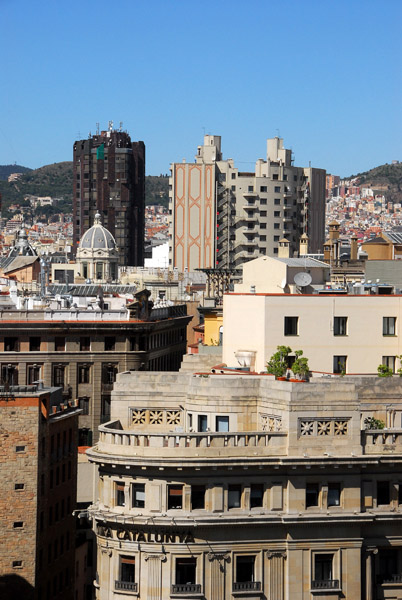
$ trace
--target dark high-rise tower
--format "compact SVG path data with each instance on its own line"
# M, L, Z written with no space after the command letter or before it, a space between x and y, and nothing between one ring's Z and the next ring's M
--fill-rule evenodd
M103 226L113 234L120 252L120 265L138 266L143 264L145 189L145 144L141 141L133 143L127 132L114 130L110 122L108 131L103 131L85 140L74 142L73 160L74 182L73 215L73 242L75 251L84 232L93 225L96 212L101 213Z

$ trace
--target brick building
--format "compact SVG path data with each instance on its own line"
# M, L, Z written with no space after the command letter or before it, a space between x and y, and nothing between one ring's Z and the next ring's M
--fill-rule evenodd
M0 576L20 576L33 586L36 600L72 600L75 558L75 520L72 513L75 508L76 496L78 426L79 409L73 402L62 404L62 390L58 388L42 388L36 385L18 386L1 385L0 390L0 451L2 458L2 467L0 473Z

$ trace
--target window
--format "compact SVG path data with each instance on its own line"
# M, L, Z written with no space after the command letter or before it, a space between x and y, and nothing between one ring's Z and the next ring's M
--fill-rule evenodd
M229 430L229 416L216 416L216 431L219 432L228 432Z
M280 218L280 213L281 215L280 211L274 211L274 217L276 218Z
M132 487L132 506L135 508L144 508L145 506L145 484L133 484Z
M111 410L111 399L109 395L102 395L101 400L101 422L104 423L110 420Z
M21 560L15 560L13 561L12 562L12 568L22 568L23 566L23 561Z
M65 351L65 337L56 337L55 340L55 351Z
M319 484L317 483L307 483L306 488L306 508L312 507L316 507L318 506L319 496Z
M80 351L90 351L90 337L81 337L80 340Z
M4 351L7 352L11 351L16 352L20 351L19 350L19 341L17 337L5 337L4 340Z
M90 400L88 397L84 396L79 398L79 408L83 411L82 414L85 415L89 415L90 413Z
M281 191L281 190L280 186L275 186L274 188L274 192L276 193L280 193Z
M263 198L261 198L260 201L260 205L267 205L267 199Z
M17 446L16 447L16 452L19 453L21 452L25 452L26 447L24 446L26 445L19 445Z
M116 341L114 336L106 336L104 342L104 347L105 351L114 351L115 349L115 343Z
M347 317L334 317L334 335L337 336L346 336L347 334Z
M389 505L390 503L390 486L388 481L378 481L377 484L377 506L384 505Z
M120 556L120 581L126 583L134 583L135 579L135 557L129 556Z
M18 521L13 523L13 528L15 529L19 529L23 528L24 524L23 521Z
M267 186L260 186L260 192L265 193L267 192Z
M278 180L279 179L279 175L276 173L275 172L272 176L273 181L274 180Z
M78 365L78 383L81 384L85 384L90 383L90 366L86 364L82 365Z
M254 186L248 186L248 192L253 192L254 190Z
M395 361L396 357L394 356L382 356L382 365L384 365L391 369L394 374L395 372Z
M239 484L232 484L228 486L228 509L239 508L241 507L241 485Z
M236 556L236 566L235 583L251 583L255 581L255 556ZM244 587L239 586L239 589L244 589ZM236 589L236 584L233 588Z
M177 557L176 562L175 579L176 585L192 585L196 584L196 564L197 560L196 557ZM175 589L172 591L182 591L179 589Z
M17 490L23 490L25 485L24 483L15 483L14 489Z
M103 279L103 263L101 262L97 262L95 265L95 278L98 279L98 280Z
M316 554L314 557L314 574L313 587L322 587L318 584L321 582L333 582L333 554Z
M29 342L29 348L30 352L36 351L40 351L41 338L39 337L30 337Z
M183 485L168 485L168 509L182 509L183 505Z
M396 317L383 317L383 336L395 336L396 334Z
M231 186L231 191L235 191L236 190L236 186L234 185Z
M125 505L125 487L124 482L117 482L115 485L115 505L118 506L124 507Z
M265 223L260 223L260 229L267 229L267 224Z
M82 265L82 275L86 280L88 277L88 264L87 262L83 262Z
M263 505L264 486L261 484L252 484L250 487L250 508L262 507Z
M280 200L279 198L275 198L274 200L274 204L276 205L280 205Z
M53 385L57 387L64 387L65 379L65 366L63 365L54 365L53 368Z
M36 365L28 365L27 370L27 384L30 385L40 380L41 376L41 366L34 364Z
M104 366L103 364L102 375L102 381L104 384L111 385L115 382L118 369L117 365L109 364L105 364Z
M333 372L336 373L346 373L347 361L347 356L334 356L333 359Z
M340 502L341 488L340 483L329 483L328 486L328 498L327 505L330 506L340 506Z
M274 229L280 229L280 223L274 223Z
M266 241L266 235L260 235L260 241Z
M231 176L232 179L235 179L236 177L236 173L232 173Z
M205 497L206 489L205 485L191 485L191 506L192 510L205 509Z
M198 415L198 432L206 432L208 428L208 424L207 415Z
M261 211L260 212L260 216L262 217L266 217L267 215L267 211L263 210Z
M274 239L274 242L279 242L280 237L276 235L275 235L273 239Z
M298 317L294 316L288 316L284 318L284 335L287 336L294 336L298 335Z

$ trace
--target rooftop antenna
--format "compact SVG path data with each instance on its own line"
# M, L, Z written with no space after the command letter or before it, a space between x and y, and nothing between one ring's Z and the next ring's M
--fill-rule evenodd
M113 129L113 122L111 119L108 123L108 130L111 132Z
M123 127L123 123L124 122L120 121L119 126L119 131L122 132Z
M98 121L96 124L96 135L99 135L100 128L99 123Z
M276 129L277 133L277 137L280 138L280 130L278 129Z

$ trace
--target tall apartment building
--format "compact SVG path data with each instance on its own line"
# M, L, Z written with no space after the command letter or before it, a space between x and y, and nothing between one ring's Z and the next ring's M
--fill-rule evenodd
M205 135L203 146L199 146L194 163L173 163L171 167L170 190L170 265L181 270L203 268L236 268L245 262L261 255L277 256L280 240L285 238L289 241L291 255L299 250L300 237L305 233L308 237L308 251L314 253L321 251L324 240L325 212L325 170L313 168L294 167L291 150L284 149L282 138L267 139L267 160L257 159L255 172L240 172L232 159L222 160L221 136Z
M21 598L27 596L17 593L17 583L24 582L32 587L34 600L74 600L75 549L75 520L73 513L76 504L78 408L74 402L63 403L61 388L44 388L39 385L28 385L20 386L0 385L1 452L0 493L0 597ZM14 596L9 592L16 585Z
M114 130L111 123L108 129L85 140L75 141L73 153L73 173L74 177L73 194L73 242L75 251L82 236L94 223L96 212L101 214L103 224L115 238L120 254L120 264L134 266L143 265L144 225L145 187L145 146L142 141L132 142L127 132Z

